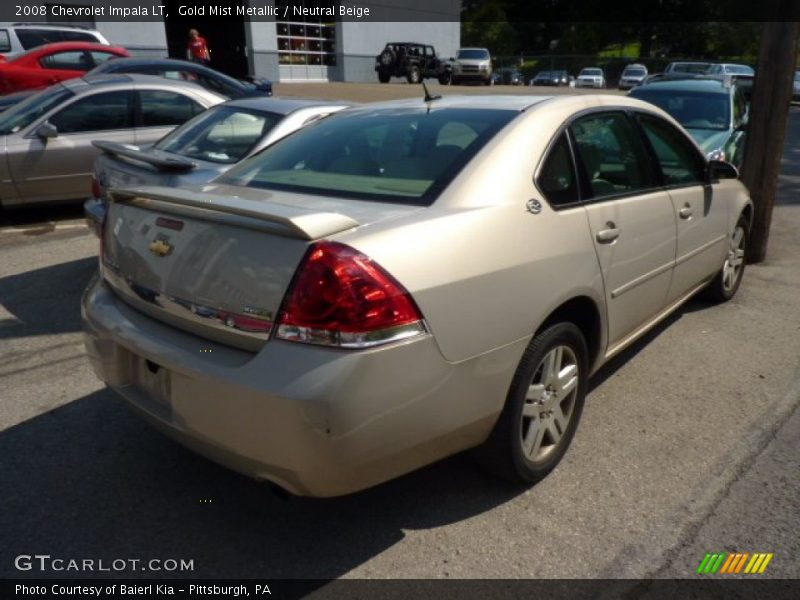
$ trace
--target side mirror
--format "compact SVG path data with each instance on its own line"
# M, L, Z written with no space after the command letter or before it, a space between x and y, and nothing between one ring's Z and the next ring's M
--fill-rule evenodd
M706 172L706 181L709 183L721 179L738 179L739 175L738 169L735 166L728 162L720 160L711 160L707 163Z
M36 129L35 133L39 138L44 139L54 138L58 136L58 131L56 126L48 122L45 122Z

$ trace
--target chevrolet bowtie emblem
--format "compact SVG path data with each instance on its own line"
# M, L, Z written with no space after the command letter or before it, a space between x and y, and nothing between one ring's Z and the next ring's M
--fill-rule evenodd
M149 251L158 256L163 257L167 255L172 251L172 246L166 241L161 239L157 239L150 243L149 247Z

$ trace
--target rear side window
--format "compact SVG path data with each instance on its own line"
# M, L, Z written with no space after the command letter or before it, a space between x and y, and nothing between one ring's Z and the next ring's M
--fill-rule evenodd
M661 119L650 115L638 114L637 117L656 155L665 185L676 185L699 184L704 181L705 161L694 146L673 126Z
M203 107L185 95L169 91L151 90L143 90L139 93L141 115L140 122L140 127L172 126L182 124L195 115L203 111Z
M129 128L131 125L130 94L126 91L114 91L96 94L79 99L51 117L49 121L57 127L59 133L78 133Z
M46 44L62 41L61 32L57 30L38 29L30 28L18 28L16 31L17 36L23 48L27 50Z
M570 127L576 146L577 153L587 177L592 197L597 198L631 193L657 186L640 134L625 113L610 113L594 114L577 119Z
M579 201L576 173L570 150L566 132L563 132L552 146L536 181L537 185L553 207L563 206Z
M0 29L0 53L11 52L12 48L11 47L9 32L4 29Z
M99 43L99 39L90 33L84 31L72 30L66 31L61 31L60 34L62 41L75 41L95 43Z
M91 70L94 66L91 57L85 51L67 51L56 53L42 57L39 61L40 65L45 69L58 70L69 70L86 71Z
M91 51L89 53L91 57L94 64L98 65L102 64L111 59L117 58L117 55L109 52L97 51Z

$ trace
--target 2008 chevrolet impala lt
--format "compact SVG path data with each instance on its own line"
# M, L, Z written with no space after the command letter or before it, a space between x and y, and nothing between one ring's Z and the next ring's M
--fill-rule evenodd
M88 351L97 375L163 431L217 462L300 495L333 496L363 489L470 447L491 470L519 482L539 481L560 462L577 429L591 373L699 290L720 302L733 297L740 283L753 206L732 165L708 160L674 120L655 106L633 99L609 96L471 97L390 102L351 109L295 132L208 184L182 189L147 187L114 190L103 228L99 274L83 296L83 315Z

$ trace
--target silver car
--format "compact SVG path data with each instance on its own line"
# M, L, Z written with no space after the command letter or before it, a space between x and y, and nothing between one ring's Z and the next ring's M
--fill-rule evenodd
M99 236L99 226L104 216L108 188L130 185L164 185L174 187L195 183L205 183L231 168L234 164L255 153L306 124L345 108L345 103L313 100L254 97L230 101L216 106L188 121L151 146L142 147L106 141L95 141L94 145L103 151L95 162L91 188L91 197L83 204L88 224Z
M300 495L332 496L363 489L470 447L491 470L518 482L536 482L557 466L575 434L591 374L701 289L717 302L732 298L740 284L753 207L732 165L709 161L673 118L649 103L611 95L551 97L498 96L399 101L351 109L303 128L231 169L214 183L187 189L146 187L112 190L101 246L100 272L84 294L82 311L88 354L97 375L161 430L217 462Z
M603 70L600 68L593 67L582 69L575 80L575 87L606 88L606 82Z
M159 77L139 75L114 75L89 77L70 80L52 86L26 99L0 114L0 204L3 208L46 202L85 200L90 185L94 161L100 151L91 142L99 137L121 144L143 144L155 142L180 124L209 107L224 101L224 97L193 84L169 81Z

